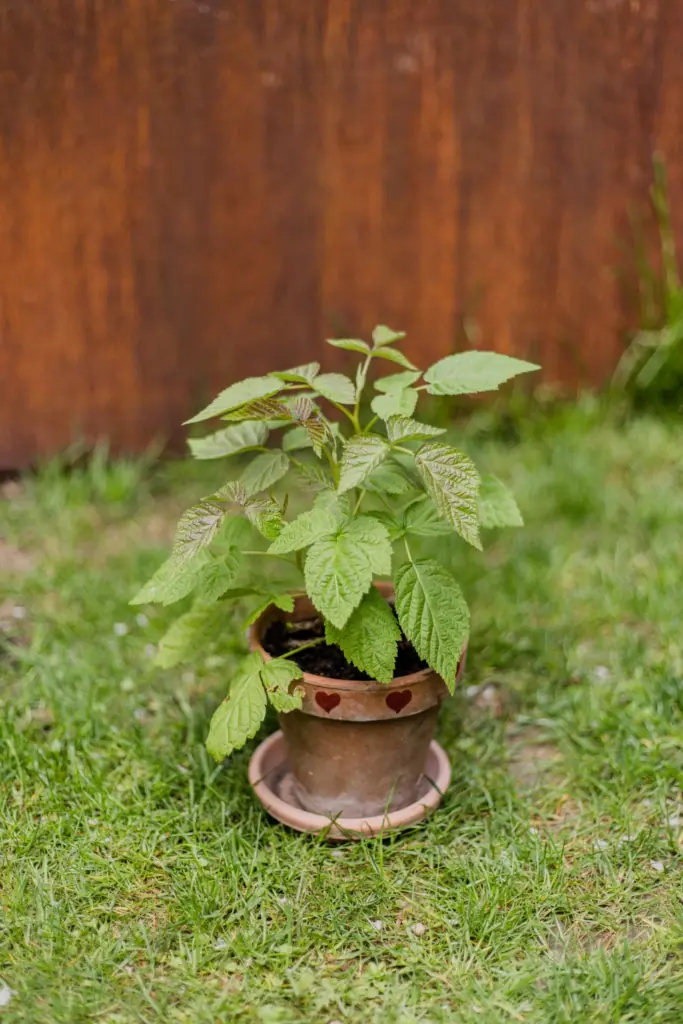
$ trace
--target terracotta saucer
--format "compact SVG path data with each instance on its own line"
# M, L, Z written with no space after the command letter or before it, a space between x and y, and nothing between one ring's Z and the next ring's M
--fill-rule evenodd
M431 742L418 800L405 807L382 815L364 818L330 818L306 811L297 804L293 796L292 775L287 763L283 734L277 731L260 744L250 760L248 776L256 796L270 816L299 832L322 833L330 840L360 839L365 836L376 836L417 823L437 808L451 780L450 763L442 747L435 741Z

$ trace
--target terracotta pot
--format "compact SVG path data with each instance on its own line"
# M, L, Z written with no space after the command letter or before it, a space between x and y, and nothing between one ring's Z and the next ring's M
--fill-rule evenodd
M397 679L387 685L374 681L339 680L307 673L293 685L303 688L302 709L278 716L294 781L294 797L304 810L330 817L364 818L402 809L416 800L436 726L438 707L449 692L440 677L429 668ZM285 613L273 607L266 610L250 629L250 645L268 660L270 656L261 645L261 640L273 620L299 621L317 614L308 597L298 596L292 613ZM394 595L392 585L379 583L377 587L386 599ZM458 680L464 671L465 649L457 672Z

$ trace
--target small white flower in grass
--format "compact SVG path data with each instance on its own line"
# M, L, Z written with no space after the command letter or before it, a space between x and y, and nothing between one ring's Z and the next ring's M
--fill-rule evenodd
M218 938L214 944L213 949L219 951L217 950L222 950L226 948L228 944L225 938Z
M0 1007L6 1007L11 1001L16 992L3 983L0 983Z
M123 692L128 693L133 691L135 687L135 684L132 678L126 677L121 681L120 688Z
M593 848L598 851L604 850L608 848L609 844L606 840L598 839L593 842Z
M529 828L529 833L533 835L538 835L538 830L537 828L533 826Z
M681 823L680 815L675 814L668 818L668 825L673 828L679 827Z
M137 722L143 724L148 721L149 717L147 710L144 708L139 707L134 709L133 716Z
M619 842L623 844L635 841L637 837L635 834L627 834L619 838Z
M149 620L148 616L143 613L138 613L136 616L136 622L140 627L144 628L149 624Z
M651 868L658 873L664 871L664 863L659 860L651 860L650 863Z
M343 858L344 854L345 853L341 850L332 850L331 852L331 856L337 858Z
M207 859L203 857L199 857L198 859L197 857L197 863L202 867L207 867L209 863Z
M282 896L278 898L278 901L281 906L283 906L287 905L289 901L288 901L287 897L283 896Z
M156 645L150 643L145 645L144 652L147 657L151 659L155 657L157 652Z
M24 620L27 616L27 612L26 608L20 605L14 605L12 612L12 617L18 620Z
M128 625L122 622L118 622L113 625L113 630L116 636L121 637L125 636L129 631Z
M426 930L426 926L422 923L418 923L414 924L412 928L413 933L417 936L421 936L425 934Z
M380 920L375 920L369 922L372 928L380 932L383 928L383 922Z
M611 673L609 669L605 666L600 665L595 668L594 672L594 676L597 681L603 683L608 681L611 677Z

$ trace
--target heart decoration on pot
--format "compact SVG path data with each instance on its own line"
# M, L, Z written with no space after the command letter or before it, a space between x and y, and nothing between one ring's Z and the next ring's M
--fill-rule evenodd
M327 693L323 691L318 691L315 695L315 702L328 714L336 707L340 704L341 700L340 694L332 693Z
M398 690L387 695L386 700L387 706L397 714L401 711L411 702L413 695L411 690Z

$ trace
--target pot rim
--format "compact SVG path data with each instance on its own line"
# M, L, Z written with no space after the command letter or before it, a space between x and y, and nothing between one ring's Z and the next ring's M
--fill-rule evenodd
M357 692L401 690L431 680L437 680L445 686L443 680L430 666L411 674L395 677L387 685L376 680L343 680L303 671L303 681L311 685L327 689ZM273 610L280 611L271 603L249 627L249 643L251 650L258 651L266 661L272 660L272 656L263 647L261 643L262 628L270 619ZM309 598L303 591L292 592L292 598ZM459 669L467 652L467 642L463 647L459 665ZM386 593L389 587L385 581L385 586L377 588Z

